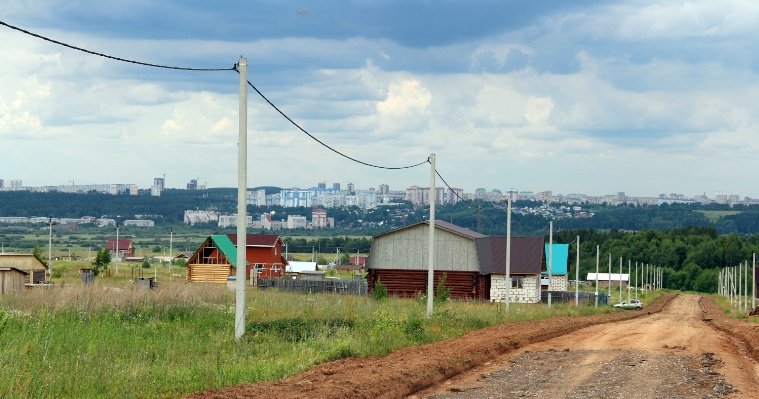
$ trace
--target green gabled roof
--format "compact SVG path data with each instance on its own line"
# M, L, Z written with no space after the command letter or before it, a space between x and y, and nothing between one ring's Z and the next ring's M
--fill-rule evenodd
M216 247L222 252L225 257L229 260L233 267L237 267L237 254L236 247L229 238L228 236L224 235L211 235L210 237Z

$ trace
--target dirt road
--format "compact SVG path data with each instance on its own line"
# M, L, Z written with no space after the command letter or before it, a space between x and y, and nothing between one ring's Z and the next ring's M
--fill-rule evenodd
M572 398L597 397L652 398L706 398L710 397L759 398L759 367L731 338L704 323L698 295L680 295L668 304L663 312L631 320L593 326L545 341L520 348L435 387L413 395L420 398L505 398L528 397Z

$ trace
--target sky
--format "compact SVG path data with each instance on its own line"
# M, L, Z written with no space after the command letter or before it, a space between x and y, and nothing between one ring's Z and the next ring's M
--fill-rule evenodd
M203 68L229 68L243 55L249 62L249 78L274 104L317 138L354 159L393 168L422 162L435 152L438 171L450 185L472 193L477 187L539 192L636 195L724 193L759 198L759 158L759 2L751 0L697 1L369 1L190 1L114 0L110 1L4 0L0 21L100 53L152 63ZM165 174L167 187L182 188L194 177L212 187L237 186L238 99L239 77L234 71L200 72L165 70L119 62L79 52L0 26L0 180L22 179L26 186L70 184L131 183L147 189L154 178ZM248 186L312 187L321 181L365 188L386 184L393 190L430 185L429 165L401 170L373 169L337 155L297 130L254 92L248 92Z

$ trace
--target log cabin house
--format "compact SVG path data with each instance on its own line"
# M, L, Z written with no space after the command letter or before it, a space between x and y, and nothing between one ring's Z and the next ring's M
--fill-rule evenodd
M237 259L237 234L227 234L225 235L211 235L203 243L189 258L186 265L186 278L188 282L226 283L229 276L236 275ZM258 274L258 278L278 278L283 276L287 262L282 253L283 242L280 236L273 234L247 234L246 239L246 279L250 279L253 268Z

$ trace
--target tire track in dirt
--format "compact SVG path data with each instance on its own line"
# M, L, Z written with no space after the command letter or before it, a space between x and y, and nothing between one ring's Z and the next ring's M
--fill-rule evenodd
M543 397L584 397L611 393L615 396L648 398L665 397L736 397L759 398L759 367L746 351L735 345L734 339L704 322L704 315L709 313L726 329L732 327L759 341L759 330L749 325L727 319L722 312L709 307L710 300L706 302L706 311L702 310L700 297L693 295L681 295L674 299L663 312L632 320L593 326L542 342L526 346L495 360L486 366L460 376L437 387L425 391L420 396L435 395L442 398L514 397L539 395ZM519 395L493 396L487 384L500 384L504 389L514 383L504 380L499 382L480 377L509 368L508 381L528 380L532 377L544 382L527 386ZM551 375L553 366L570 363L562 372L561 379L537 378L533 373ZM449 390L467 391L478 387L483 387L483 397L474 393L460 394L441 394ZM515 360L530 354L526 361L532 368L516 367ZM617 381L611 381L620 374L630 377ZM555 356L556 349L568 353ZM639 363L627 361L638 357ZM738 391L731 394L732 386ZM658 365L654 371L649 366ZM717 366L718 372L710 369Z

